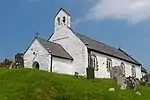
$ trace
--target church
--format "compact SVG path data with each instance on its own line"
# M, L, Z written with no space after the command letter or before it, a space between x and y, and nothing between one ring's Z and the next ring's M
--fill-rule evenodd
M91 74L92 75L96 78L110 78L110 71L114 66L118 66L122 69L124 74L126 77L131 76L135 76L135 77L140 79L142 76L142 69L144 69L140 63L128 54L123 50L119 48L115 48L106 44L100 42L83 35L75 32L71 27L71 16L67 11L62 8L61 8L56 15L54 19L54 31L53 33L48 40L37 37L36 36L30 45L27 49L24 54L24 67L27 68L36 68L40 70L44 70L45 71L58 73L62 74L66 74L73 75L77 73L82 76L87 76ZM92 69L91 71L89 70Z

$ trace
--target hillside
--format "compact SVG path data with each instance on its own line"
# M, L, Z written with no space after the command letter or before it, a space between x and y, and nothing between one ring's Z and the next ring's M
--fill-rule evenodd
M59 75L57 74L40 71L27 69L10 69L12 70L6 69L0 69L0 100L150 100L150 94L149 96L150 88L148 87L140 87L139 90L142 94L141 96L134 95L135 91L131 90L123 91L119 90L115 82L115 81L107 79L98 79L93 81L89 81L84 78L80 78L78 79L73 76L63 75ZM110 92L107 90L111 87L113 87L117 90L114 92Z

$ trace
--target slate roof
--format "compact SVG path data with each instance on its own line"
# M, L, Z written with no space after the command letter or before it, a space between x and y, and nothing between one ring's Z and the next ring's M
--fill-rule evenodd
M143 67L141 67L141 71L147 73L147 70Z
M115 48L100 42L92 39L86 36L82 35L78 33L76 33L76 36L79 37L80 40L86 45L88 49L92 50L97 51L104 54L115 57L116 58L118 58L129 62L137 65L142 65L134 59L122 50L120 49Z
M38 40L45 49L50 53L52 53L53 56L55 56L68 59L73 60L73 59L65 49L60 45L56 43L52 42L49 41L41 38L37 38Z

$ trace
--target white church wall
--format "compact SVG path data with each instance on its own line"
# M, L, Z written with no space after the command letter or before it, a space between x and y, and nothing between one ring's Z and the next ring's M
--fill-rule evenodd
M50 39L50 41L52 41L57 43L61 45L62 45L63 48L73 57L73 61L72 66L73 64L73 70L74 72L78 72L81 75L86 75L86 67L88 67L88 59L87 48L83 42L74 34L70 28L67 27L71 27L71 16L66 13L65 11L61 10L55 18L55 22L54 22L55 24L54 33ZM66 19L65 24L62 20L65 15ZM60 21L61 24L59 26L58 21L58 16L61 20Z
M147 74L145 72L141 72L142 76L145 76Z
M139 70L141 70L140 66L135 65L119 59L113 57L107 56L103 54L95 52L92 51L91 53L95 54L97 57L99 69L98 71L95 71L95 77L98 78L110 78L110 72L107 71L107 58L110 58L112 60L112 64L113 68L115 66L120 66L121 62L123 62L125 66L125 70L126 76L125 74L126 77L131 76L132 76L132 70L131 72L132 65L134 65L136 69L136 77L140 79L141 77L141 71Z
M49 61L51 57L50 58L51 54L50 56L49 54L45 48L41 45L37 39L35 39L33 43L31 45L27 51L24 55L24 64L25 68L32 68L32 66L33 62L37 61L39 63L40 67L39 69L42 70L49 71L49 67L50 63ZM34 53L35 51L35 55L34 56L33 51ZM35 56L36 55L37 53L37 56Z
M107 60L106 56L99 53L95 52L92 51L91 53L96 55L98 63L98 69L100 70L96 71L95 72L95 77L98 78L110 78L110 74L107 70L106 65Z
M142 78L141 66L135 66L136 70L136 77L140 79Z
M54 32L54 33L50 40L51 41L55 42L61 45L62 45L62 46L73 58L73 70L74 72L78 72L81 75L86 75L86 67L88 67L88 59L87 48L75 34L67 27L62 27L58 29Z
M52 72L54 72L64 74L68 74L73 75L74 73L72 64L72 60L61 58L56 57L52 57Z

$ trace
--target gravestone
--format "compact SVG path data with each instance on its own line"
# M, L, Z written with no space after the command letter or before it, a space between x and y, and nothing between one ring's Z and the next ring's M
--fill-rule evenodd
M117 84L119 85L121 90L126 90L128 87L128 89L132 89L136 90L139 88L137 87L139 83L138 84L139 79L138 81L135 77L132 77L130 76L126 78L124 74L123 75L123 71L121 67L119 66L114 66L110 72L110 76L114 79L116 79ZM146 78L148 82L148 78L149 80L149 85L150 83L150 74L149 77Z
M126 77L125 79L125 75L123 75L123 71L120 66L114 66L110 72L111 77L114 79L116 79L117 84L120 86L120 89L125 90L127 86L125 83Z
M87 75L87 79L94 79L95 78L94 69L93 67L88 67L87 69L86 67Z
M75 72L75 77L78 78L79 78L79 73L77 72Z

